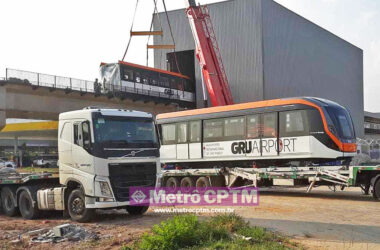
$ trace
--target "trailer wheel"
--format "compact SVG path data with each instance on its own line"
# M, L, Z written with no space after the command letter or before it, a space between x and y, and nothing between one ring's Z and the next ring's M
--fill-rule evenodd
M126 210L130 215L141 215L143 214L148 210L149 206L128 206L127 205Z
M380 179L379 177L375 183L374 182L373 189L373 197L379 201L380 201Z
M171 177L167 179L166 183L166 187L173 188L178 188L180 185L179 180L175 177Z
M211 186L209 179L206 177L199 177L196 182L196 187L199 188L206 188Z
M85 199L84 192L80 189L74 189L70 194L68 200L68 210L69 214L72 219L73 220L79 222L87 222L91 220L95 214L95 210L93 209L89 209L85 207Z
M20 212L23 218L28 219L34 219L38 218L40 214L40 210L38 208L37 203L35 203L30 195L30 193L25 190L23 190L20 194L18 202Z
M1 203L3 211L7 216L14 216L18 214L18 209L16 206L15 198L13 193L10 188L6 187L3 187L1 191Z
M181 180L180 184L180 187L186 191L191 188L195 187L195 180L194 182L193 178L189 177L185 177Z

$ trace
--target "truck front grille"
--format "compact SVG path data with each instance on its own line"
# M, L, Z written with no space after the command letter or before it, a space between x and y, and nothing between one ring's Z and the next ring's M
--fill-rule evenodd
M124 201L129 201L129 187L135 187L133 186L144 187L155 186L156 182L156 163L134 163L132 164L115 164L109 165L109 172L111 185L115 196L117 201L123 202Z

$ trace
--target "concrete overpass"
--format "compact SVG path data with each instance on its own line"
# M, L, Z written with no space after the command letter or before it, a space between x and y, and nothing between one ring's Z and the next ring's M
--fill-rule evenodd
M126 96L117 96L94 93L93 86L93 82L87 82L75 79L61 77L61 80L55 76L46 75L30 72L28 73L37 75L37 80L31 79L31 76L19 76L21 71L16 71L18 77L11 77L7 70L7 77L0 81L0 129L4 127L6 118L42 119L45 120L58 120L59 113L79 109L90 106L130 109L145 111L155 114L174 111L181 109L179 105L169 100L163 100L159 98L148 96L139 96L138 94ZM44 83L43 79L48 79ZM63 84L59 83L65 80Z

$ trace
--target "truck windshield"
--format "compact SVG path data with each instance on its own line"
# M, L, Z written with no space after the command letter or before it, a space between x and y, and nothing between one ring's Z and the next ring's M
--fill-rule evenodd
M157 147L157 142L154 123L153 123L152 119L131 117L122 117L106 116L102 116L94 119L94 129L95 143L101 143L104 147L115 148L132 148L153 147Z
M350 115L347 110L344 109L339 107L328 107L327 110L336 128L340 138L345 139L355 139L355 134L354 129Z

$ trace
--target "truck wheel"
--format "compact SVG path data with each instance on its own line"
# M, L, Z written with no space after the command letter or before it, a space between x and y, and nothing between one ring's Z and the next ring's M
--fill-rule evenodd
M380 201L380 178L378 178L373 187L373 197L379 201Z
M14 216L18 214L18 208L16 207L14 194L13 193L10 188L6 187L4 187L1 191L1 203L3 211L7 216Z
M143 214L148 210L149 206L128 206L127 205L126 210L130 215L141 215Z
M211 186L209 179L206 177L199 177L196 182L196 187L199 188L206 188Z
M193 187L195 187L195 180L194 182L193 178L189 177L185 177L181 180L180 185L180 187L186 191L187 190Z
M29 193L25 190L23 190L20 194L18 202L20 212L23 218L28 219L34 219L38 218L40 214L40 209L39 211L37 203L34 203L32 198Z
M167 179L166 183L166 187L173 188L178 188L180 185L179 180L175 177L171 177Z
M93 217L95 213L95 209L89 209L85 207L85 197L83 191L80 189L74 189L70 194L68 200L68 210L69 214L72 219L73 220L79 222L86 222L90 221Z
M50 168L50 164L48 163L43 167L48 168Z

